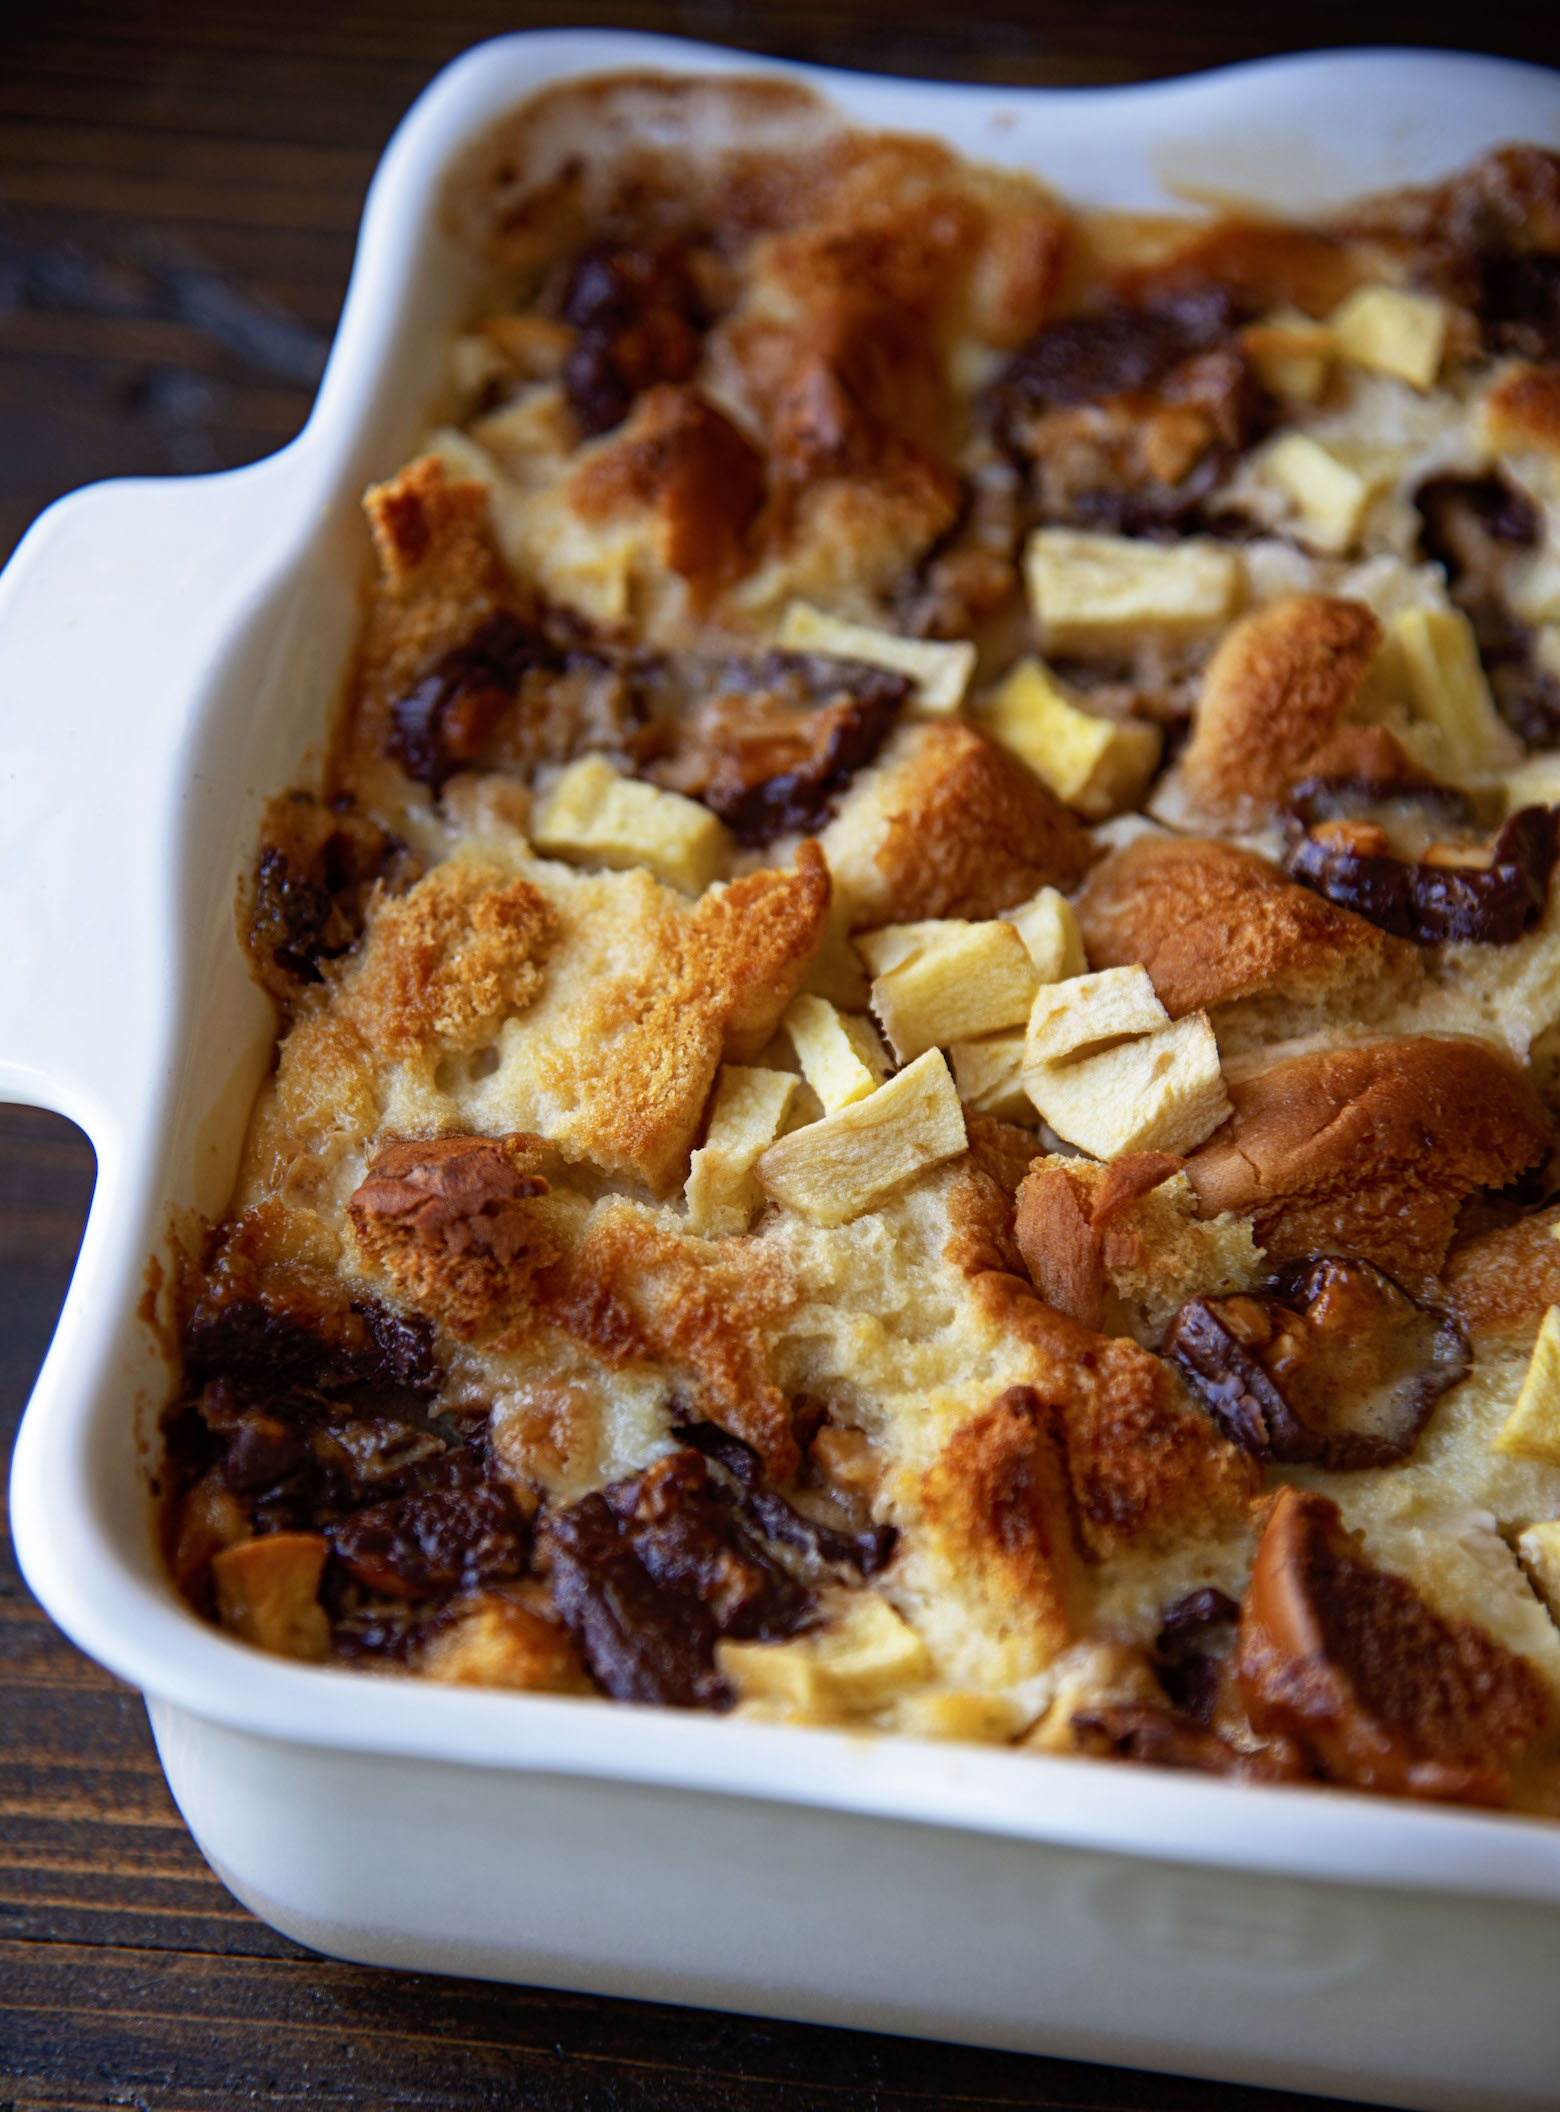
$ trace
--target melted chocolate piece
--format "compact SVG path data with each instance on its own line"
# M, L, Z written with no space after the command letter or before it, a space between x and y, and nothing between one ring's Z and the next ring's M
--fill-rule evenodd
M1214 1587L1203 1587L1186 1595L1167 1610L1155 1644L1155 1662L1160 1681L1176 1709L1203 1726L1211 1721L1218 1688L1220 1659L1232 1646L1240 1608L1228 1595Z
M546 1518L538 1539L539 1552L550 1568L553 1601L598 1684L614 1698L709 1708L728 1705L731 1698L715 1668L714 1645L721 1635L770 1641L795 1633L812 1616L812 1597L745 1521L724 1482L712 1475L701 1453L688 1447L663 1458L647 1470Z
M1488 351L1537 363L1560 360L1560 255L1540 251L1521 254L1490 254L1479 259L1477 304L1484 344Z
M1291 877L1388 932L1426 946L1457 941L1509 946L1535 928L1544 916L1552 872L1560 852L1560 809L1528 806L1511 816L1498 832L1486 867L1408 861L1355 844L1345 832L1314 835L1296 819L1284 863Z
M334 1555L360 1584L385 1597L417 1601L512 1578L525 1570L525 1524L504 1486L491 1483L426 1490L360 1509L328 1530Z
M706 319L680 244L665 242L649 248L603 246L587 250L578 258L563 301L562 314L578 333L565 365L564 384L570 406L587 438L621 425L639 392L661 382L686 382L697 367Z
M908 678L863 663L773 651L755 662L738 663L727 670L724 687L690 722L678 728L676 749L653 773L672 788L698 798L722 818L743 845L762 847L786 831L815 829L828 819L835 799L856 772L874 759L912 688Z
M765 1476L758 1455L741 1440L711 1423L678 1427L677 1436L725 1470L736 1503L766 1537L826 1565L853 1570L862 1577L874 1576L885 1567L897 1547L898 1531L891 1525L879 1525L857 1534L844 1533L797 1510Z
M510 613L498 612L481 624L462 644L447 652L411 692L392 706L389 751L411 778L436 789L452 774L476 763L530 668L555 665L557 654L547 642Z
M1193 286L1142 305L1117 304L1047 325L1015 354L991 388L990 403L1000 425L1006 425L1015 412L1074 407L1154 388L1185 360L1226 343L1241 321L1233 295L1224 286Z
M1105 1741L1115 1757L1142 1763L1261 1781L1288 1781L1305 1778L1307 1771L1280 1742L1251 1752L1240 1750L1212 1730L1171 1710L1148 1704L1100 1704L1073 1716L1074 1726Z
M297 794L273 808L257 867L248 923L248 942L262 977L279 997L287 998L287 983L320 983L323 964L341 958L358 942L373 886L404 853L404 846L377 824L351 811L350 801L333 810L306 795ZM268 966L280 973L280 985L264 974Z
M1471 1364L1466 1337L1449 1316L1421 1306L1384 1273L1362 1260L1325 1257L1290 1265L1263 1294L1221 1299L1195 1298L1182 1308L1166 1333L1162 1353L1176 1365L1225 1436L1258 1458L1290 1463L1314 1462L1336 1471L1379 1467L1407 1459L1437 1399L1465 1376Z

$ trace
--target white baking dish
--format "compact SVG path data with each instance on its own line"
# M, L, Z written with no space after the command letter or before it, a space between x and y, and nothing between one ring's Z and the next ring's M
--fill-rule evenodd
M354 1958L906 2031L1438 2108L1560 2103L1560 1829L1515 1819L1062 1760L364 1678L258 1656L193 1619L160 1575L148 1527L146 1447L166 1382L156 1335L136 1317L148 1263L178 1210L219 1211L272 1028L233 943L230 905L267 794L291 782L332 701L355 620L364 549L356 495L411 446L471 270L438 221L440 181L461 146L537 85L597 70L753 71L748 59L660 39L568 33L514 37L477 49L435 81L399 130L372 189L347 309L313 418L297 443L253 469L201 480L106 484L65 500L35 526L0 583L0 893L8 942L0 992L0 1095L61 1109L92 1135L99 1180L76 1278L16 1450L11 1513L22 1565L36 1593L80 1646L146 1691L169 1781L200 1845L238 1897L294 1937ZM1138 89L1011 92L804 73L855 121L933 132L974 156L1030 167L1082 201L1149 209L1191 185L1302 210L1444 171L1505 139L1560 144L1560 76L1467 56L1364 52L1290 60Z

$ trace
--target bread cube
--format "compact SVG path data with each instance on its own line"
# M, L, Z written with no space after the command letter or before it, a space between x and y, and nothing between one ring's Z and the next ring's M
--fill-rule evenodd
M944 935L872 982L871 1004L899 1061L906 1062L927 1050L1025 1023L1039 980L1026 946L1012 923L992 918L968 924L960 931Z
M1340 356L1354 363L1403 380L1422 391L1430 390L1437 378L1446 342L1447 312L1442 302L1430 296L1383 284L1370 284L1354 290L1329 317L1329 325Z
M1167 1024L1169 1017L1144 967L1130 964L1077 976L1055 985L1042 985L1035 995L1028 1020L1025 1063L1027 1068L1074 1058L1114 1041L1155 1030Z
M759 1156L778 1136L799 1091L799 1081L791 1072L726 1065L720 1070L706 1140L692 1155L685 1191L689 1231L710 1238L732 1237L745 1232L764 1197L754 1169Z
M1212 540L1189 538L1165 546L1123 537L1059 528L1040 528L1029 537L1025 555L1026 578L1033 611L1045 650L1133 644L1144 630L1169 638L1193 638L1223 626L1234 614L1242 591L1242 568L1234 551Z
M1455 775L1477 774L1515 759L1516 743L1494 707L1469 619L1461 610L1413 607L1401 610L1392 623L1390 637L1398 656L1398 664L1417 713L1436 728L1442 739L1445 766Z
M1560 1467L1560 1306L1550 1306L1545 1314L1518 1399L1495 1441L1495 1449L1505 1454L1539 1460Z
M1023 1066L1025 1035L1019 1032L951 1044L948 1053L959 1095L964 1104L976 1112L1021 1125L1034 1126L1035 1114L1024 1087Z
M836 618L799 599L787 606L775 640L781 650L854 660L905 675L916 684L912 707L925 715L956 713L963 701L976 664L977 649L973 642L911 639L881 629Z
M757 1162L758 1177L767 1195L826 1227L845 1223L924 1170L958 1155L968 1147L962 1108L948 1067L939 1051L929 1050L869 1095L773 1143Z
M1102 1160L1152 1150L1187 1154L1214 1132L1233 1111L1224 1089L1216 1040L1205 1013L1188 1015L1149 1034L1070 1061L1025 1068L1025 1087L1035 1108L1061 1139Z
M1137 803L1156 767L1164 740L1158 728L1141 721L1123 723L1086 711L1073 702L1043 663L1032 657L1018 662L985 706L986 723L999 740L1021 757L1059 799L1093 820Z
M1241 346L1266 391L1285 403L1314 403L1322 394L1336 348L1331 327L1287 307L1257 321L1241 332Z
M644 866L661 882L697 896L716 879L730 844L726 829L710 810L694 800L621 776L603 757L590 754L567 767L535 815L532 840L539 851L571 862L620 870Z
M1282 435L1265 449L1261 458L1262 473L1290 500L1295 525L1304 539L1324 554L1342 555L1349 551L1356 540L1374 488L1366 478L1308 435L1293 432Z
M1086 974L1088 965L1082 937L1072 905L1055 887L1045 887L1023 904L1006 913L1006 920L1014 925L1024 941L1042 983L1058 982Z
M330 1627L317 1595L328 1549L324 1535L304 1532L282 1532L244 1540L219 1552L212 1558L211 1569L219 1620L224 1628L242 1640L270 1652L310 1662L322 1662L330 1653Z
M964 919L931 919L908 923L891 925L856 934L852 943L874 977L882 976L939 941L970 929L969 921Z
M844 1013L819 995L802 994L793 1001L783 1020L806 1079L828 1113L865 1097L880 1084L890 1068L887 1057L868 1019Z
M857 1713L875 1708L897 1689L922 1682L930 1676L930 1661L922 1639L878 1593L864 1593L848 1598L838 1619L819 1631L779 1643L722 1642L716 1650L720 1670L742 1698L780 1700L807 1714Z

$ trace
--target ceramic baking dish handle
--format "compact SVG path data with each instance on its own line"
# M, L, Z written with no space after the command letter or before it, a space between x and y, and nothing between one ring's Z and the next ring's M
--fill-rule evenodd
M225 641L274 573L279 541L298 509L278 503L300 451L296 447L248 469L207 478L124 481L92 486L59 502L34 525L0 579L0 912L6 935L0 958L0 1098L56 1107L96 1134L102 1119L147 1109L166 1068L171 1018L178 1001L179 917L195 907L179 901L180 846L203 786L191 776L190 734Z

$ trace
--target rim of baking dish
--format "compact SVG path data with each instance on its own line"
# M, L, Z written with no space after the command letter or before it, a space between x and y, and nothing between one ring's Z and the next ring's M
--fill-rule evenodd
M0 1096L51 1106L83 1124L99 1152L98 1184L74 1282L18 1441L12 1481L12 1525L23 1573L72 1640L123 1678L191 1714L268 1740L489 1768L579 1776L820 1807L1139 1857L1374 1885L1545 1900L1560 1899L1560 1825L1318 1789L1298 1791L1004 1749L750 1722L590 1700L453 1688L418 1679L299 1665L252 1650L198 1620L110 1522L115 1498L92 1435L104 1415L126 1413L114 1338L137 1301L177 1098L176 1076L144 1083L146 1120L128 1121L82 1081L0 1061ZM818 91L858 125L929 133L976 157L1032 167L1041 131L1099 174L1078 193L1128 207L1164 193L1151 148L1173 111L1180 136L1217 138L1234 111L1248 147L1262 124L1294 143L1296 110L1370 114L1389 169L1422 94L1446 103L1450 88L1484 146L1494 143L1486 110L1544 110L1543 130L1560 146L1560 76L1519 62L1418 50L1303 54L1131 86L1020 89L903 80L786 64L671 38L563 30L500 38L469 51L433 80L398 127L370 188L346 303L315 408L301 436L277 456L226 477L99 486L60 503L29 535L11 584L27 586L83 504L114 505L127 522L160 491L255 495L305 521L340 492L394 354L387 339L451 164L492 123L531 93L560 81L613 72L782 77ZM287 581L304 548L299 534L277 536L218 616L228 643ZM192 935L162 934L165 989L188 991L199 967ZM164 758L170 785L188 766L211 682L190 690L183 733ZM171 1020L165 1055L177 1070L179 1020ZM1349 194L1381 186L1368 172L1349 178ZM1445 167L1467 157L1448 139Z

